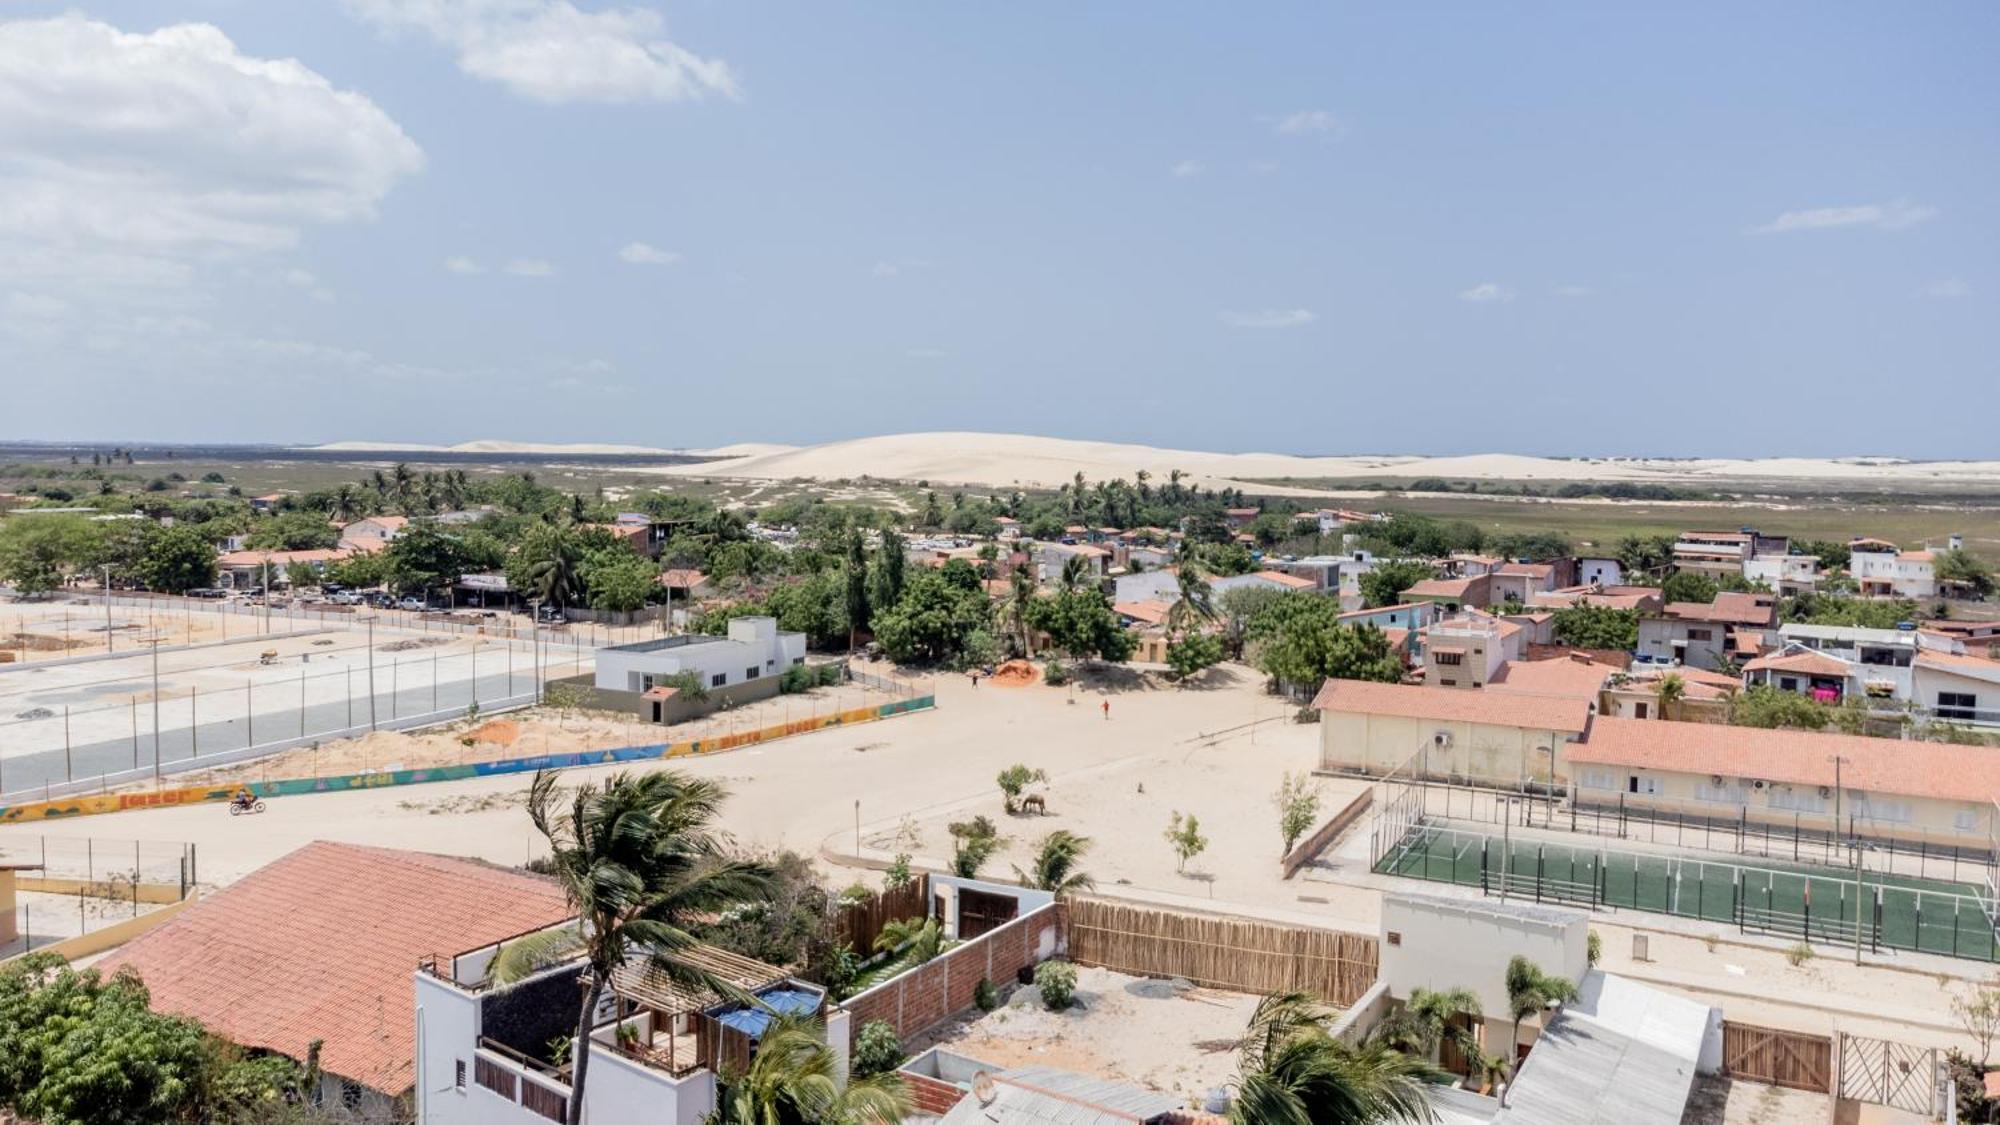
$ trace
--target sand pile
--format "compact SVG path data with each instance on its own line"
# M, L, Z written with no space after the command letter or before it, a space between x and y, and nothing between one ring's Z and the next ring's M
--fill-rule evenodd
M992 683L1002 686L1025 686L1040 682L1041 674L1029 661L1016 659L1005 663L997 668L990 679Z
M468 737L477 743L486 743L504 747L513 745L521 735L520 723L510 719L494 719L483 724L469 732Z

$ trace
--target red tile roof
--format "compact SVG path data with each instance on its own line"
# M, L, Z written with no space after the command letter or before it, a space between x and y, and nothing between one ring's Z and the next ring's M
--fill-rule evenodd
M659 578L659 585L676 588L692 588L700 585L707 580L706 574L698 569L686 568L670 568L662 572Z
M1803 675L1844 678L1854 669L1845 661L1822 653L1810 651L1801 651L1769 655L1751 661L1744 665L1744 672L1768 671L1791 672Z
M224 569L243 569L261 567L267 563L273 567L284 567L294 563L322 563L342 560L350 557L352 549L322 549L285 551L273 550L247 550L223 553L218 559L218 566Z
M1621 669L1615 665L1596 662L1581 656L1568 658L1534 661L1507 661L1497 670L1487 686L1489 691L1568 698L1595 704L1607 677Z
M1114 613L1153 625L1160 625L1164 623L1169 607L1165 602L1146 600L1140 601L1114 603Z
M1476 723L1575 733L1584 731L1589 723L1589 707L1581 700L1518 693L1454 690L1350 680L1327 680L1312 705L1322 711Z
M100 967L107 975L129 965L142 975L156 1010L187 1015L237 1044L303 1058L312 1039L323 1039L324 1069L394 1096L413 1084L414 972L419 956L459 953L572 917L559 885L543 877L457 857L322 841L303 846L190 907L174 920L110 953Z
M1861 792L1986 803L2000 792L2000 754L1949 744L1827 733L1761 729L1718 724L1671 722L1598 717L1585 743L1568 745L1565 752L1571 762L1615 765L1703 775L1749 778L1789 784L1832 785L1834 754L1843 757L1842 785Z
M1667 604L1663 611L1666 616L1683 620L1726 624L1763 625L1771 623L1775 612L1773 605L1760 605L1754 599L1760 595L1721 593L1710 603L1677 602Z
M1289 589L1300 590L1313 589L1316 583L1308 579L1278 571L1266 569L1254 573L1253 577L1283 586Z
M1478 578L1483 576L1470 577L1445 579L1437 578L1422 580L1404 590L1404 597L1464 597Z

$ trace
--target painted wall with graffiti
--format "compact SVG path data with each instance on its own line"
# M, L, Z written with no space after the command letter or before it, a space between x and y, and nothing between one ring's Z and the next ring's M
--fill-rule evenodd
M717 753L827 728L876 721L935 707L935 696L926 695L704 739L422 768L320 777L163 788L145 791L86 795L0 807L0 822L26 822L145 809L226 801L245 783L260 798L392 787L566 768L659 760Z

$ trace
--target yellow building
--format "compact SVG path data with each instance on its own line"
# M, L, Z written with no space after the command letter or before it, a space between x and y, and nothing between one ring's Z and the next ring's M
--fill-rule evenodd
M1511 787L1565 783L1568 777L1567 748L1588 729L1592 705L1582 698L1488 690L1468 691L1346 680L1328 680L1314 701L1320 715L1322 768L1383 775L1409 764L1411 770L1432 779Z

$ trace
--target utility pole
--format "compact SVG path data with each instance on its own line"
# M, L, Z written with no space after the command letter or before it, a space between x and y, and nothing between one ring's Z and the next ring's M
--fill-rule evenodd
M104 582L103 586L105 605L107 653L113 650L112 600L111 589L110 566L105 564L102 568L104 575Z
M1862 964L1863 874L1864 870L1862 848L1857 840L1854 850L1855 893L1854 958L1856 966Z
M159 774L161 757L160 690L158 654L159 641L156 633L152 643L152 700L156 778Z
M371 731L377 729L376 694L374 672L374 650L373 635L374 617L372 614L367 620L368 673L369 713Z

